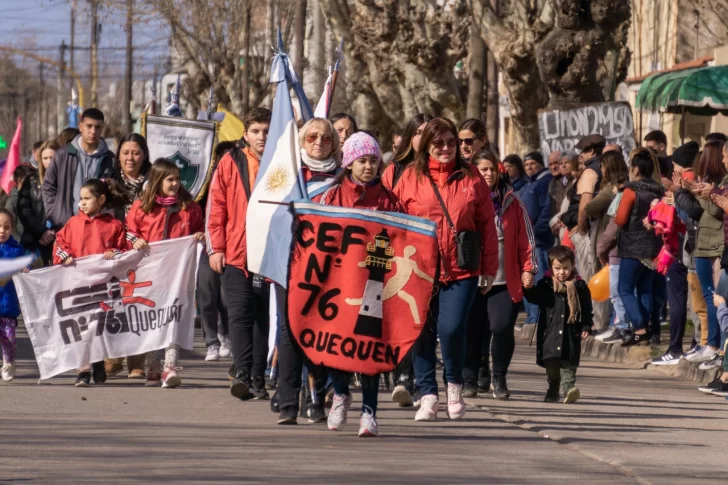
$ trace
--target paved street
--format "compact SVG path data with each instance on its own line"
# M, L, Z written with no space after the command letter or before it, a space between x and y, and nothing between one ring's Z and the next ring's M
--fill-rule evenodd
M505 403L486 398L469 400L470 408L465 420L454 424L445 420L432 424L414 423L413 411L393 408L386 393L380 393L380 439L357 439L358 419L353 419L344 433L328 432L324 425L277 426L266 402L239 402L230 397L226 387L229 360L205 364L201 347L183 355L183 387L173 390L144 388L141 382L118 378L96 388L75 389L71 375L54 378L49 385L39 385L30 345L23 333L20 343L19 377L10 385L0 383L0 484L81 483L320 483L324 480L333 483L559 484L570 483L607 484L726 484L725 453L728 437L728 401L696 392L694 384L643 371L587 359L582 362L578 383L584 399L570 406L541 403L546 385L542 370L534 365L533 349L520 341L508 383L514 397Z

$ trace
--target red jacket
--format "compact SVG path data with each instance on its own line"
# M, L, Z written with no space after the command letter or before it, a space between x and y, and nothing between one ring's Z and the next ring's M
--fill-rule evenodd
M408 167L403 173L394 190L406 213L436 222L441 257L440 280L445 284L455 281L482 275L495 277L498 267L498 243L494 217L494 210L488 186L475 166L466 163L462 170L452 171L454 163L431 167L429 174L423 174L420 178L413 167ZM482 246L480 269L473 271L463 270L457 264L457 248L455 240L456 233L464 230L480 231ZM435 195L431 180L437 180L438 189L444 201L455 227L455 232L449 226L440 203ZM466 175L463 170L470 170L470 174Z
M211 255L215 253L224 253L227 265L232 265L246 272L247 262L246 220L249 197L244 188L240 172L231 152L240 158L244 152L247 162L250 193L253 188L260 164L259 159L247 148L241 151L237 150L231 151L223 156L214 173L209 190L205 228L207 252Z
M170 239L174 239L192 235L196 233L204 231L204 220L202 210L197 202L191 202L185 210L172 210L168 207L155 204L151 212L147 214L141 210L142 200L138 200L133 203L126 217L127 231L127 239L133 243L137 238L141 238L150 243ZM167 234L165 239L165 229Z
M357 184L351 180L349 176L345 176L341 183L331 187L319 197L313 199L322 204L350 208L357 208L395 212L403 212L402 208L394 194L383 186L381 181L369 186L364 186Z
M535 243L534 235L527 211L513 190L509 188L505 195L501 210L501 221L503 229L504 259L506 283L509 294L514 302L519 303L523 298L523 287L521 278L522 272L528 272L533 274L537 273L537 262L534 251Z
M114 218L112 214L106 212L97 215L92 218L80 211L77 215L72 216L66 224L56 235L53 260L54 264L60 264L68 257L78 258L91 255L102 254L109 250L120 252L126 250L126 231L122 222Z

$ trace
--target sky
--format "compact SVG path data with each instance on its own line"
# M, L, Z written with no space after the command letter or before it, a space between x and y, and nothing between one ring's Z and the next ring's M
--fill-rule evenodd
M71 0L0 0L0 46L21 48L57 61L59 56L58 47L63 40L70 45ZM99 76L102 87L113 81L122 79L125 63L126 36L123 26L126 17L122 7L126 4L126 0L104 0L108 4L117 5L116 9L102 8L99 13L99 21L102 25L99 55ZM168 53L168 29L157 20L140 18L135 20L135 25L133 30L135 51L134 64L134 79L150 79L156 66L163 66ZM90 17L88 0L77 0L76 31L75 42L78 47L88 47L90 43ZM90 52L86 50L76 50L74 58L75 70L85 81L88 77ZM38 60L15 59L34 72L38 71ZM140 6L146 4L146 0L135 0ZM69 62L69 54L67 50L65 62ZM55 76L55 70L48 75Z

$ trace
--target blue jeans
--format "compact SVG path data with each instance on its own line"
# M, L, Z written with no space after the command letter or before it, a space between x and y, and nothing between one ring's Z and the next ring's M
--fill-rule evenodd
M446 382L463 384L463 368L465 359L467 322L471 307L478 288L478 277L456 281L446 286L441 286L438 293L432 297L427 321L419 338L415 344L414 359L414 367L417 386L423 396L429 394L438 394L438 389L436 377L436 356L437 338L439 334L442 355L444 364L444 377Z
M551 248L537 247L534 249L538 266L538 271L534 277L534 285L538 283L545 273L550 267L548 257L548 253ZM524 305L527 316L526 317L525 324L534 324L538 322L539 316L539 309L538 305L532 304L524 298Z
M361 375L362 405L362 411L366 408L374 415L376 415L378 401L379 379L379 374L372 376ZM348 372L329 368L329 373L335 394L344 396L350 394L349 384L352 374Z
M614 308L615 320L613 327L618 330L624 330L629 328L629 323L623 303L618 291L618 287L620 264L610 264L610 297L613 308Z
M647 330L649 324L652 311L652 289L655 272L649 269L636 259L628 258L622 258L620 265L618 287L618 293L625 308L625 311L631 322L635 330Z
M713 302L713 293L715 289L713 279L713 264L714 258L695 257L695 265L702 292L706 303L706 310L708 318L708 345L714 348L720 348L721 340L721 334L717 316L717 310Z

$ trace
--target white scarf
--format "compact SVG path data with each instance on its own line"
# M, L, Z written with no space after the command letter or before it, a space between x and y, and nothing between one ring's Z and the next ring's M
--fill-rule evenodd
M300 150L302 162L313 172L322 173L327 173L332 171L336 169L337 167L335 158L333 156L328 158L324 160L316 160L308 156L304 148Z

